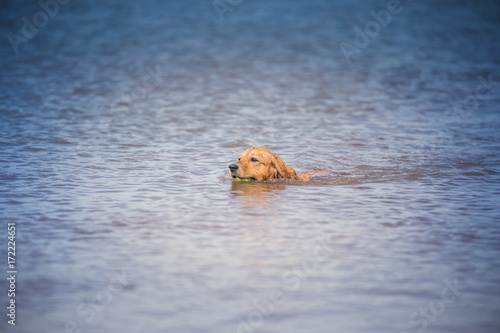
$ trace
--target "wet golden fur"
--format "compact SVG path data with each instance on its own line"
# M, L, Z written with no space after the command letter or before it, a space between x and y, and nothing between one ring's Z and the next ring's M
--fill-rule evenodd
M301 180L309 180L312 176L320 174L331 173L330 171L306 172L297 174L293 168L285 164L280 157L271 153L268 149L261 147L254 147L245 150L238 158L238 162L229 166L230 170L230 175L234 178L250 178L259 181L265 181L282 179Z

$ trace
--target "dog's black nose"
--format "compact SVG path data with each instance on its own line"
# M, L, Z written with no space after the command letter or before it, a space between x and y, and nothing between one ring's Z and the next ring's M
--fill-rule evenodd
M238 165L234 164L230 164L232 165L229 165L229 168L231 171L232 172L236 171L238 169Z

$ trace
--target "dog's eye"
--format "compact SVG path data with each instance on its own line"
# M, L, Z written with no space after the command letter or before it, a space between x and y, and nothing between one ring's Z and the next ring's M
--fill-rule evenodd
M250 160L253 162L258 162L258 160L257 159L252 157Z
M238 158L238 161L242 160L240 159L242 158Z

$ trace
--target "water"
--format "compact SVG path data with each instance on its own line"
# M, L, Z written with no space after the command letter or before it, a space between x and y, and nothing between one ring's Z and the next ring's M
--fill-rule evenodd
M4 313L0 326L2 332L468 332L499 332L500 324L499 130L500 126L500 6L492 1L408 1L371 40L347 60L338 44L354 44L354 30L375 19L368 13L387 8L387 1L244 1L224 14L222 22L210 1L110 1L94 4L74 0L59 6L59 12L15 53L6 33L22 34L23 16L31 20L40 9L35 1L3 2L0 76L0 216L3 223L1 305L7 313L7 222L16 223L17 267L16 326L9 325ZM349 170L352 175L331 177L309 183L231 183L226 169L246 147L265 146L298 171Z

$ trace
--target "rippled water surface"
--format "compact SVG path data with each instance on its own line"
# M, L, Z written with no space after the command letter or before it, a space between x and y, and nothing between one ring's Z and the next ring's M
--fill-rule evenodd
M388 7L387 1L234 1L221 20L211 1L109 1L94 4L73 0L66 4L14 52L8 33L23 34L23 16L31 22L41 9L35 1L2 1L0 87L0 195L2 291L1 332L429 332L500 332L500 165L500 6L493 1L403 1L395 14L378 17L385 26L376 25L371 13ZM298 171L345 170L352 174L319 179L313 182L232 182L226 169L245 148L264 145ZM16 223L17 266L16 327L7 324L7 222ZM355 38L355 27L364 28L372 29ZM340 47L349 44L347 59Z

